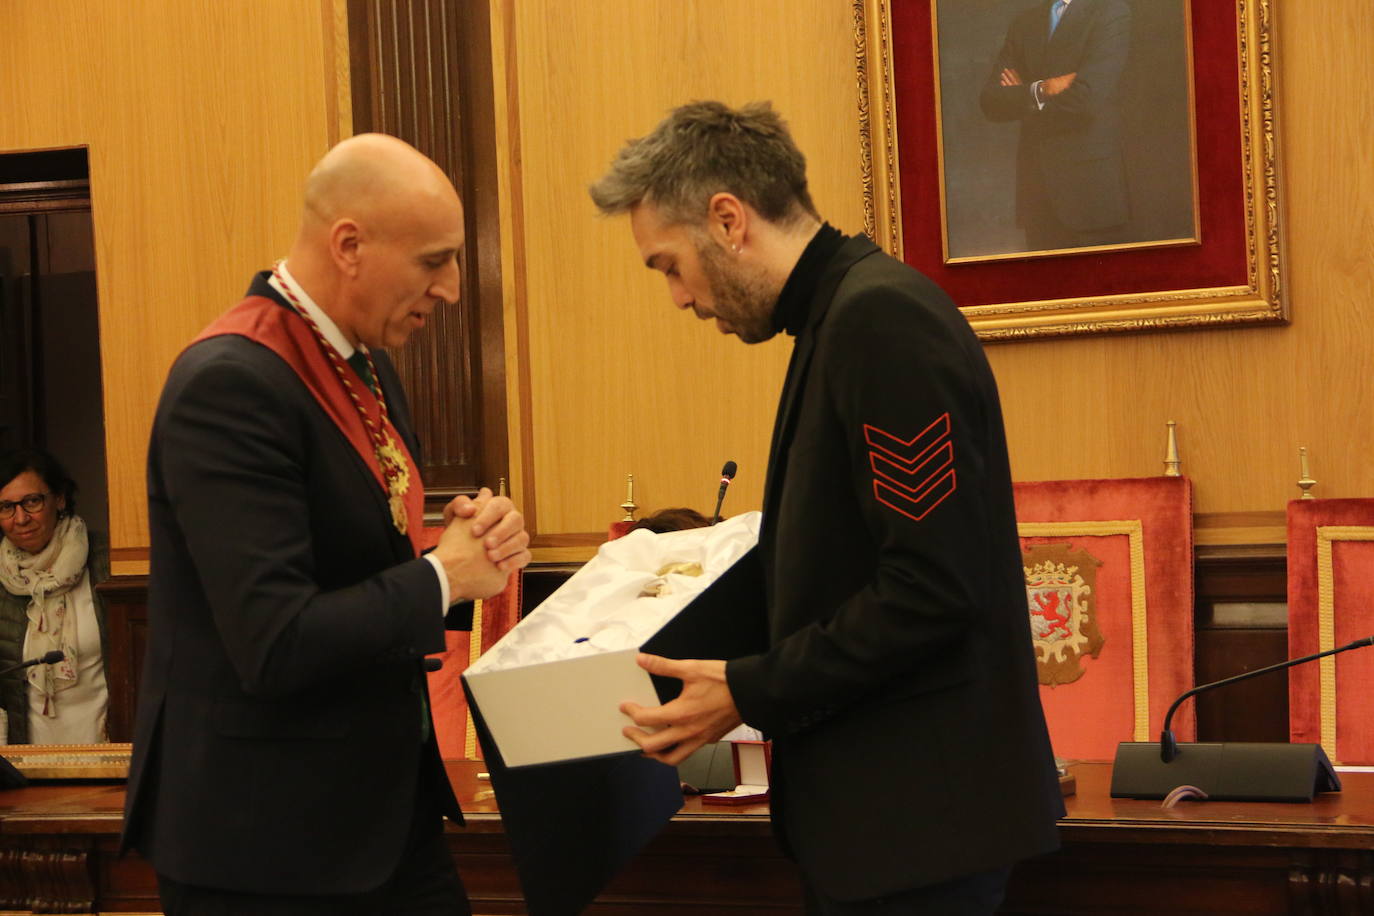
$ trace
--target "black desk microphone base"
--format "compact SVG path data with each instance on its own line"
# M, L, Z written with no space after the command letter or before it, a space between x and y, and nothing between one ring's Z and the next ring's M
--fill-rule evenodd
M1179 743L1177 757L1169 763L1162 762L1159 742L1121 742L1115 758L1110 796L1161 800L1179 785L1192 785L1204 791L1211 800L1310 802L1318 792L1341 791L1340 781L1322 748L1315 744L1253 743Z

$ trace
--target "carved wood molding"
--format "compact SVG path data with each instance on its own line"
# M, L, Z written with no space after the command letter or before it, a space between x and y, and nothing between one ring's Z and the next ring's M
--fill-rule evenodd
M0 908L43 914L89 913L94 909L96 885L92 852L95 838L88 836L66 837L0 837Z
M1288 880L1290 912L1326 916L1353 916L1374 912L1374 850L1308 849L1296 851Z
M504 346L491 53L487 4L444 0L348 0L353 129L391 134L407 141L433 160L454 183L464 203L466 242L460 261L462 285L460 300L436 311L428 324L392 355L410 399L416 431L424 448L422 471L431 503L443 504L451 495L486 485L495 490L498 477L508 477Z

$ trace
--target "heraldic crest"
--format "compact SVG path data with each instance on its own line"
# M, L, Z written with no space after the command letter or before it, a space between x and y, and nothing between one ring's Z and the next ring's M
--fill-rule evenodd
M1102 562L1084 550L1076 550L1065 542L1023 546L1023 565L1033 641L1040 684L1052 686L1068 684L1078 680L1085 673L1080 661L1085 655L1098 656L1105 642L1098 625L1095 591L1096 573Z

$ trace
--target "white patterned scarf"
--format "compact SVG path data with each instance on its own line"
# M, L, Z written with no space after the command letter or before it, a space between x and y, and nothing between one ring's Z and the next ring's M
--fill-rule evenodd
M27 610L28 625L23 652L31 656L39 656L58 648L66 655L63 661L52 665L39 665L28 669L27 679L44 697L43 716L56 717L56 692L74 685L78 668L76 620L77 614L69 595L86 577L89 546L87 528L80 516L70 515L59 521L49 544L35 555L16 547L8 538L0 541L0 585L12 594L31 597Z

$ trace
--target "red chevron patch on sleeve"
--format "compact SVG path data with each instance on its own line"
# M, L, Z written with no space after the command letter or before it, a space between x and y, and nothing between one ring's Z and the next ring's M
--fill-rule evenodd
M869 454L875 499L880 503L915 521L920 521L957 489L950 419L947 411L911 439L904 439L870 424L864 424L865 441L870 448Z

